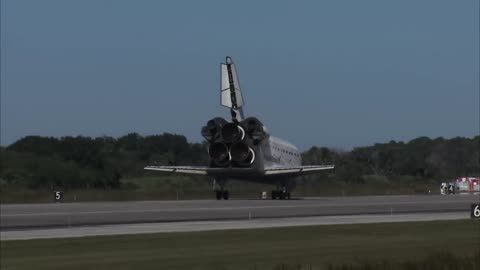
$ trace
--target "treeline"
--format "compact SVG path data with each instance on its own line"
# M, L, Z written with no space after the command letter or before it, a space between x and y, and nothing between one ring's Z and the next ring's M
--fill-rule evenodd
M72 188L121 188L120 179L126 177L137 177L143 175L143 167L147 164L161 164L165 165L182 164L205 165L207 161L205 146L201 144L188 143L184 136L165 133L164 135L141 136L135 132L119 138L105 137L92 138L84 136L55 138L51 137L29 136L21 139L2 150L2 166L0 177L3 185L33 188L51 188L55 187Z
M354 148L352 151L336 151L326 148L320 148L314 147L303 153L303 160L305 164L336 164L336 179L352 182L363 183L369 175L388 181L393 181L409 175L410 179L449 180L462 176L480 176L480 135L473 138L456 137L451 139L420 137L406 143L393 141L386 143L378 143L372 146Z
M94 138L81 136L56 138L51 137L29 136L1 149L1 159L0 184L5 187L25 187L33 189L62 187L66 189L79 188L94 188L113 189L122 188L120 178L129 178L142 177L144 173L143 167L148 164L171 165L207 165L208 161L206 144L189 143L184 136L165 133L161 135L144 136L134 133L119 138L105 137ZM420 137L406 143L393 141L366 147L359 147L349 151L342 151L321 147L313 147L302 154L304 164L336 164L335 175L329 177L336 181L362 183L373 176L388 181L398 181L403 178L433 180L439 181L469 175L480 176L480 135L474 138L432 139L425 137ZM317 179L313 175L310 179Z

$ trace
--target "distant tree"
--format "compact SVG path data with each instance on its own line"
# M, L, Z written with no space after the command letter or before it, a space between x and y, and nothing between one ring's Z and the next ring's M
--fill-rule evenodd
M20 186L34 188L97 188L108 189L121 188L121 177L141 177L144 173L143 167L148 164L179 165L208 165L207 143L189 143L184 136L166 133L159 135L142 136L137 133L131 133L117 139L107 136L95 138L80 136L68 136L59 138L35 136L27 136L6 147L0 147L0 181L2 185ZM393 141L355 148L350 151L340 151L322 147L313 147L302 153L303 164L336 164L334 180L347 182L363 183L368 175L375 175L392 181L400 176L408 176L420 179L430 179L443 180L460 176L480 175L480 135L473 138L452 138L452 139L420 137L405 143ZM319 179L312 176L303 179Z

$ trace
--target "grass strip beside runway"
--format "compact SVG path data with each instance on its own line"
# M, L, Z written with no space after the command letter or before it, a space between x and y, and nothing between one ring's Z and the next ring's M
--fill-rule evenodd
M463 257L472 257L480 249L480 223L468 220L448 221L347 225L316 226L270 229L214 231L205 232L169 233L142 235L110 236L61 239L15 241L2 241L1 246L1 269L70 269L206 269L272 269L284 265L303 265L320 270L328 264L338 265L348 263L358 264L367 261L384 261L390 263L421 261L438 252Z
M211 179L196 180L181 176L165 176L161 176L126 179L122 179L122 188L109 190L101 189L90 189L64 190L64 202L118 201L155 200L180 200L203 199L214 199ZM362 184L328 181L328 179L320 179L313 181L299 181L297 187L293 193L293 197L340 196L390 195L402 195L427 194L429 190L434 194L439 194L439 183L432 181L423 182L416 179L410 179L402 181L394 181L390 182L370 180ZM37 190L24 188L2 187L0 199L0 203L46 203L53 202L54 195L52 190ZM237 181L233 180L228 183L231 199L248 198L260 198L262 191L270 192L274 187L270 185Z

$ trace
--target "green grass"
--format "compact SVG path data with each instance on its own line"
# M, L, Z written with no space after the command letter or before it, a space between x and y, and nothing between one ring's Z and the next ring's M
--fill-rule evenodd
M381 270L476 270L480 269L480 250L477 250L473 256L466 256L453 254L452 252L439 252L433 253L425 258L418 260L410 260L393 262L384 260L379 262L371 261L367 261L356 263L345 263L337 265L330 265L326 268L329 270L374 270L372 269ZM301 270L302 269L308 269L307 266L300 265L300 269L299 269L298 265L281 265L283 270L292 269Z
M122 189L114 190L95 189L65 190L65 202L84 201L116 201L139 200L165 200L210 199L214 197L211 180L204 178L195 178L176 176L161 175L159 176L149 176L138 178L122 179ZM438 184L434 182L425 182L412 180L406 181L397 181L392 183L376 180L370 180L364 184L350 184L325 180L311 181L299 181L297 187L293 192L293 196L303 197L308 196L334 196L379 195L424 194L431 190L433 194L438 194ZM0 203L27 203L52 202L54 193L50 190L31 190L24 188L2 187L0 197ZM261 191L270 191L274 186L247 182L231 181L227 184L232 198L260 198Z
M465 260L470 263L476 250L480 249L480 223L467 220L455 221L351 225L315 226L250 230L233 230L221 231L118 236L87 237L83 238L14 241L2 241L1 246L1 269L66 269L70 270L81 269L253 269L320 269L328 269L328 264L332 264L331 269L420 269L418 268L395 268L394 266L410 264L428 264L431 255L440 252L452 257L449 262ZM369 267L378 263L391 268Z

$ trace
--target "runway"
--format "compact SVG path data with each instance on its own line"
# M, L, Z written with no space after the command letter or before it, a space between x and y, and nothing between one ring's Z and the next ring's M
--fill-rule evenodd
M215 221L296 217L367 215L392 215L412 213L442 213L457 212L468 213L470 204L479 202L479 195L413 195L409 196L382 196L305 198L297 200L236 200L224 201L208 200L186 201L145 201L123 202L69 203L34 204L1 204L0 209L0 231L45 228L55 228L79 226L169 222L192 221Z
M273 228L302 226L323 225L346 224L356 224L398 222L421 221L448 220L466 219L469 217L468 213L462 212L452 212L448 213L429 213L369 215L341 216L302 217L284 218L275 218L265 219L265 218L222 221L195 221L151 223L109 225L80 226L63 228L20 230L0 231L0 238L2 241L11 240L27 240L36 239L81 237L134 234L185 232L220 230Z

